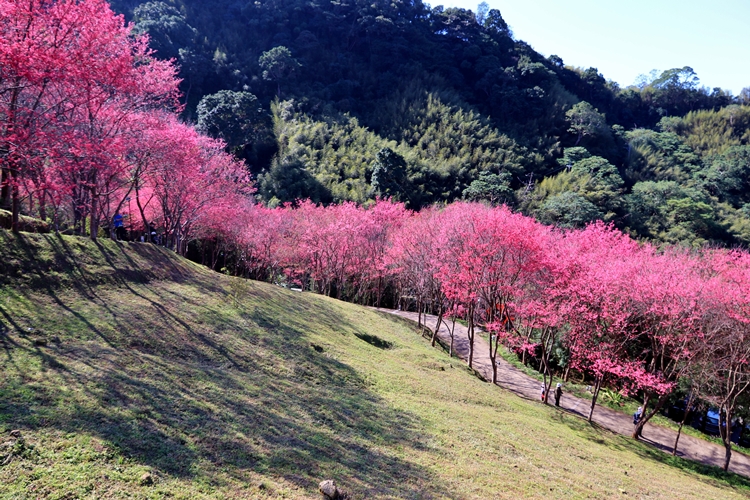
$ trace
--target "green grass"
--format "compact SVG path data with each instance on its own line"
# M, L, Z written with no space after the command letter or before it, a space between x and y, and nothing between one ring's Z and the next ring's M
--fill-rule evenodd
M25 439L10 464L0 467L0 498L317 498L317 483L330 477L357 498L603 498L630 496L646 498L744 498L750 493L748 479L681 460L548 407L523 400L477 379L457 360L430 346L410 322L350 304L252 281L238 287L235 279L212 273L153 245L88 241L51 235L13 236L0 231L2 254L0 285L0 444L8 440L10 430L20 429ZM146 471L155 479L151 486L140 481Z
M597 400L597 407L602 406L631 416L642 403L641 401L628 397L607 389L602 389ZM543 375L532 366L524 365L515 353L502 346L498 351L498 355L523 373L539 381L543 381ZM579 398L591 401L592 393L586 388L590 385L585 382L571 379L564 383L565 392ZM717 436L710 436L693 427L687 422L682 428L682 434L687 435L723 446L721 439ZM659 412L648 421L652 424L657 425L677 431L680 424ZM733 451L750 455L750 450L733 443ZM553 383L561 382L560 378L556 377ZM486 340L486 334L480 334Z

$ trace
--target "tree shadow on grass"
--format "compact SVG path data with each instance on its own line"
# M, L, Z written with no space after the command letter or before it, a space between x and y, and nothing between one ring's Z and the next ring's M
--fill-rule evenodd
M275 317L275 309L286 304L266 299L250 313L229 315L213 304L186 303L180 311L165 310L132 336L146 340L154 330L165 329L163 342L174 346L161 349L160 344L123 345L115 339L110 343L65 341L62 345L34 346L7 320L7 349L17 357L37 358L47 374L31 387L7 361L0 361L0 369L9 376L0 385L0 420L10 427L26 429L49 428L98 436L120 453L163 474L187 478L211 475L210 471L222 467L238 480L247 480L247 470L283 478L313 493L321 479L332 478L357 497L388 496L402 498L423 498L451 496L444 485L428 471L400 457L401 450L426 448L421 420L408 412L396 410L369 389L363 377L349 366L311 348L305 329L319 325L348 332L359 332L357 325L349 324L324 304L313 314L301 304L288 305L306 320L282 322ZM123 302L134 308L180 297L146 285L129 286L121 291ZM206 320L205 331L199 331L180 315L199 314ZM84 319L96 310L79 311L75 305L66 306L80 317L80 329L94 328ZM130 313L116 302L108 306L111 313L126 319ZM292 369L275 366L274 360L293 360Z

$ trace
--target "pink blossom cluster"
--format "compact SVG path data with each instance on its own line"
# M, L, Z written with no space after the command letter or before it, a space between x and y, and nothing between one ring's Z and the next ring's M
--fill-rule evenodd
M122 17L114 14L105 0L0 0L0 135L1 203L10 205L15 230L21 210L53 222L56 228L69 226L77 233L98 236L100 224L109 225L116 213L125 212L130 230L145 230L150 224L159 227L160 237L180 252L202 227L215 226L243 201L251 189L245 167L225 152L222 143L202 136L176 118L180 110L177 71L172 61L158 61L148 47L147 37L135 36Z
M349 203L325 208L306 202L274 209L252 206L236 230L232 245L248 275L262 279L283 280L310 290L361 303L379 304L385 296L402 307L431 312L442 317L457 317L490 333L491 355L494 361L499 344L538 359L547 367L554 347L567 351L567 368L592 379L597 387L608 386L623 392L663 402L681 377L696 377L695 369L710 365L714 385L706 389L706 398L715 398L726 366L733 366L732 376L750 373L750 255L740 250L661 248L637 241L608 225L595 223L582 230L556 230L506 208L459 202L414 213L395 203L381 200L366 208Z

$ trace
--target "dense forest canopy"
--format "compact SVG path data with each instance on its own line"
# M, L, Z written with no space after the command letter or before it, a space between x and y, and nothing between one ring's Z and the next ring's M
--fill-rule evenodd
M737 96L718 88L706 89L690 66L653 72L624 89L594 69L570 67L557 55L545 57L514 37L501 13L482 2L475 11L408 1L319 0L260 0L256 1L194 0L147 1L113 0L111 5L131 22L136 33L147 34L156 57L177 62L185 107L182 115L203 133L224 140L228 151L245 161L258 184L257 198L272 205L307 198L326 204L349 200L364 203L387 195L413 208L462 199L504 203L548 223L576 227L597 219L609 221L639 237L698 246L703 244L744 245L750 242L750 207L745 182L750 154L750 89Z

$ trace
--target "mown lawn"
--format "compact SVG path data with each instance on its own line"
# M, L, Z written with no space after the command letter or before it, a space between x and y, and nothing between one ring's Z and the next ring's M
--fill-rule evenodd
M350 304L212 273L156 247L143 244L92 243L55 235L15 237L0 231L0 444L12 441L10 430L20 429L24 442L15 442L10 463L0 467L0 498L318 498L317 483L330 477L356 498L744 498L750 493L750 480L685 462L542 405L517 398L472 376L461 362L430 346L408 322Z

